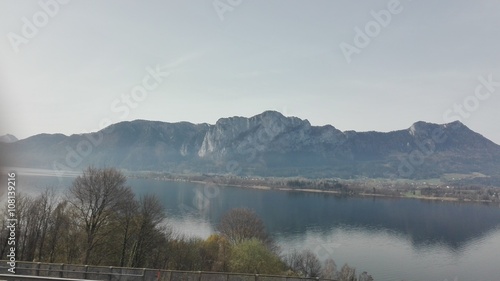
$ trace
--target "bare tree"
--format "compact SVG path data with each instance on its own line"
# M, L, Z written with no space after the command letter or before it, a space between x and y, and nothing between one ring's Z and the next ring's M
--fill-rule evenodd
M138 231L132 251L132 262L131 266L134 267L145 266L146 260L146 255L154 249L156 245L154 244L160 244L163 236L163 231L159 227L165 218L166 217L163 205L161 203L158 198L152 195L146 195L141 198L139 204Z
M32 225L36 220L30 210L33 204L33 198L20 192L17 196L16 201L17 216L18 222L18 227L16 227L16 237L19 237L16 243L18 245L17 250L17 255L19 260L26 260L26 256L28 255L28 250L30 242L31 242L29 238L30 234L30 230Z
M0 227L2 227L2 231L0 231L0 243L1 241L0 255L3 257L7 255L7 252L10 247L8 246L9 231L5 231L5 230L7 226L7 213L6 209L0 209Z
M293 251L284 259L286 263L291 270L299 274L304 277L319 277L321 272L321 263L317 257L311 250L305 250L301 252Z
M20 238L18 246L18 258L21 260L26 260L30 261L34 260L37 255L38 250L40 257L42 250L39 248L43 246L48 225L48 220L51 211L49 191L47 190L36 197L32 197L24 194L20 194L17 201L18 207L18 229L20 234Z
M226 213L221 219L217 229L230 243L237 244L250 239L255 238L263 242L267 247L272 247L272 241L267 233L263 222L252 210L245 208L236 208L238 209L233 209Z
M123 238L121 243L120 266L125 266L127 262L126 263L127 252L130 247L130 241L133 236L134 232L134 218L138 215L138 211L139 207L137 202L134 197L134 195L130 193L124 199L121 203L116 214L117 227L121 230Z
M352 268L347 265L349 264L345 264L341 269L339 273L339 281L356 281L356 272L355 268Z
M363 271L363 273L359 275L358 281L372 281L374 280L372 276L370 275L365 271L364 273Z
M48 260L48 262L53 263L57 261L58 256L63 252L58 249L64 248L64 245L67 239L68 234L71 230L71 225L70 218L68 214L68 202L63 200L64 201L59 202L52 212L50 217L49 226L47 232L47 237L45 247L46 255L49 257L44 260ZM66 260L63 261L67 262Z
M27 211L25 231L24 244L24 259L30 261L35 260L36 252L40 245L43 245L43 241L45 234L46 229L47 219L50 214L50 206L48 206L48 197L41 194L35 198L31 198L27 206Z
M83 229L85 234L84 249L82 260L83 264L88 264L90 260L92 253L99 241L102 237L101 232L104 226L110 222L110 217L119 209L120 205L132 192L130 187L125 186L126 180L125 176L120 172L113 168L99 169L89 167L83 173L83 175L77 177L74 181L69 191L68 201L74 209L79 219L79 224Z
M53 207L55 203L55 193L53 189L47 188L39 197L37 200L39 205L38 206L40 214L40 240L38 244L38 260L41 261L44 257L44 248L45 244L51 216L53 211Z
M337 277L337 266L334 260L330 258L326 259L322 268L321 277L327 279L336 279Z

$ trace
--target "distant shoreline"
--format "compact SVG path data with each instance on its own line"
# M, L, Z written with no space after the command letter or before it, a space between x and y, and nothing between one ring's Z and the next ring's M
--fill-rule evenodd
M378 197L382 198L405 199L412 199L432 201L452 202L461 203L484 203L493 204L498 202L496 202L481 200L471 200L467 199L463 200L459 200L459 198L449 197L421 196L413 195L414 196L395 195L371 193L356 193L348 194L335 190L326 190L307 188L278 187L274 187L263 185L228 184L224 183L216 183L208 181L193 180L183 179L180 180L164 178L165 179L153 178L146 178L158 181L185 182L200 184L210 184L219 186L230 187L234 187L251 189L262 190L274 190L288 192L318 193L328 194L339 195L350 197Z
M147 179L159 181L186 182L200 184L208 184L220 186L246 188L260 190L274 190L288 192L318 193L352 197L374 197L385 198L414 199L434 201L465 203L476 203L500 205L497 200L485 200L466 198L461 198L446 196L439 196L421 195L415 193L416 189L411 189L404 186L396 187L396 190L372 185L368 182L341 182L341 185L346 189L338 188L334 191L332 187L328 189L313 188L307 187L307 185L316 184L323 180L337 181L334 179L301 179L307 184L306 187L293 187L285 184L295 178L246 178L222 176L195 175L167 174L151 172L140 172L124 171L129 178ZM58 174L52 170L15 167L1 167L1 171L13 170L25 175L40 176L51 176L76 177L81 173L75 171L68 171ZM365 192L373 188L376 189L378 193ZM272 186L272 184L276 185L279 181L280 186ZM404 192L404 194L396 194L396 192ZM358 187L362 184L363 188ZM205 177L207 179L199 179ZM500 192L499 188L496 192Z

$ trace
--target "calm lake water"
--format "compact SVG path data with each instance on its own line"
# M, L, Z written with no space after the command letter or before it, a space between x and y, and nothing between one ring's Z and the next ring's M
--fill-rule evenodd
M190 183L129 179L128 183L137 194L155 194L162 200L167 211L170 224L178 233L205 238L214 232L214 227L222 214L232 208L245 207L253 209L261 216L267 228L284 252L294 249L311 249L322 259L333 258L339 267L346 263L357 268L358 272L366 271L378 281L444 281L481 280L500 281L500 205L466 204L402 199L342 197L326 194L258 190L233 187L221 187ZM21 190L34 195L47 186L54 186L61 195L72 181L72 176L63 179L32 172L18 171L18 184Z

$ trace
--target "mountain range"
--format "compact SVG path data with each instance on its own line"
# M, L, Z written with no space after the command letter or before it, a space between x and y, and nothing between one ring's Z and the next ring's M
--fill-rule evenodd
M486 176L500 176L500 146L468 128L460 122L439 125L420 121L413 124L410 128L391 132L369 132L341 131L330 125L322 126L312 126L309 121L294 117L287 117L276 111L267 111L249 118L243 117L220 118L215 124L193 124L188 122L170 123L140 120L122 122L111 125L97 132L67 136L60 134L40 134L21 140L0 143L3 166L53 169L62 170L81 170L90 164L99 167L114 167L134 171L164 171L174 173L207 173L268 176L290 176L356 178L409 178L416 179L439 178L446 174L478 174Z

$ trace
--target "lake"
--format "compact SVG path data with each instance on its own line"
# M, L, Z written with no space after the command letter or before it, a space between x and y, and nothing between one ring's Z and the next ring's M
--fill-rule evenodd
M155 194L161 199L167 211L170 225L180 234L205 238L211 234L221 215L232 208L245 207L253 209L263 220L268 230L284 252L294 249L311 249L322 259L333 258L339 267L346 263L357 268L358 274L365 270L378 281L460 281L464 280L487 281L500 280L500 205L413 200L409 199L343 197L330 194L262 190L233 187L222 187L192 183L159 181L140 179L129 179L128 183L136 194ZM71 183L72 176L60 179L52 175L44 175L43 171L18 170L18 189L34 195L47 186L53 186L61 195Z

